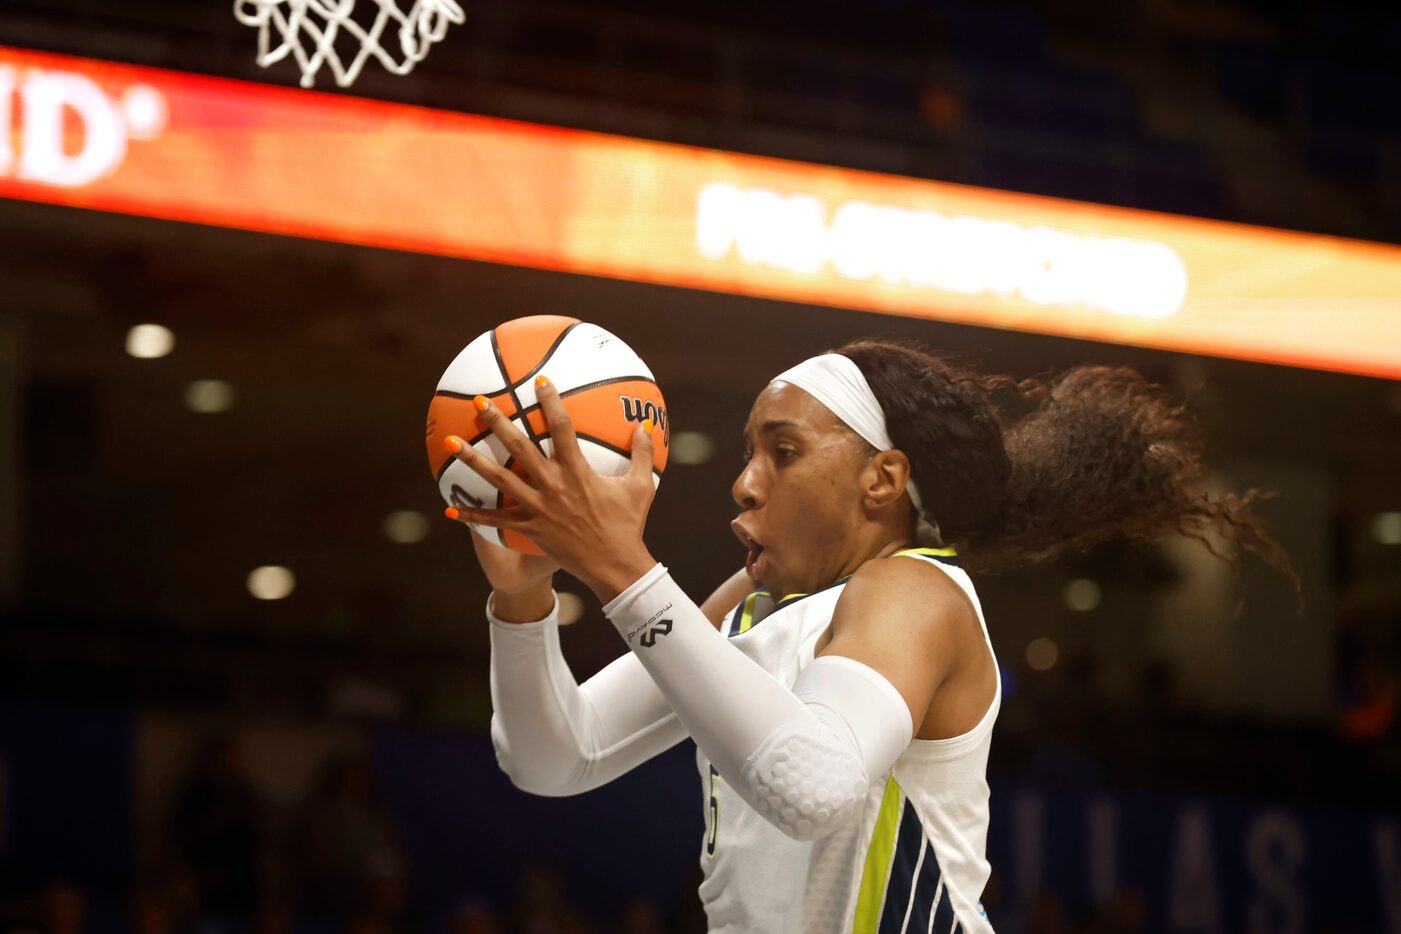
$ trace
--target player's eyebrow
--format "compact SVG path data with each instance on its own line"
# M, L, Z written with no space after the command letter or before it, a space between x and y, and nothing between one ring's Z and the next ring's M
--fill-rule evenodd
M795 421L783 419L770 419L765 421L760 425L758 430L760 434L769 434L776 431L787 428L801 429L805 427ZM750 435L750 430L746 427L744 435L747 440Z

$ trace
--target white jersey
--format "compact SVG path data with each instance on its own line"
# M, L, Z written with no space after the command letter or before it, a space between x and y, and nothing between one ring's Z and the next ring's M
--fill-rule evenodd
M942 740L914 740L886 775L873 776L862 818L834 834L810 843L793 840L763 818L731 790L699 749L696 757L708 805L701 859L704 878L699 890L711 931L776 934L780 932L881 934L970 932L988 934L993 931L979 900L991 868L985 857L989 813L986 769L992 729L1002 699L1000 674L994 699L979 723L964 735ZM789 687L814 657L814 645L830 625L845 580L810 595L792 595L776 603L767 591L754 592L731 611L722 629L742 651ZM935 564L966 592L977 614L990 653L992 648L980 605L969 576L954 565L951 550L918 548L896 552Z

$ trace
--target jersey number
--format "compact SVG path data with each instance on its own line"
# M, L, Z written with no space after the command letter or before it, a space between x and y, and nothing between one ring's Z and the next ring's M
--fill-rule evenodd
M715 853L718 829L719 803L717 793L717 789L720 778L715 768L712 764L709 768L710 786L708 809L708 830L706 840L706 852L708 857L713 857Z

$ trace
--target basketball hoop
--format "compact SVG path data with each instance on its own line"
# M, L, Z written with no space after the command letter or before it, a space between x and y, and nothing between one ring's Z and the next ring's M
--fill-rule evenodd
M400 9L398 0L361 0L378 8L371 22L363 23L351 17L357 0L234 0L234 14L241 23L258 28L257 64L266 68L292 54L302 73L301 86L310 88L320 67L328 65L338 85L345 88L353 83L371 55L393 74L405 75L426 56L432 44L441 40L450 25L464 22L464 13L457 0L405 0L408 9ZM347 62L335 48L338 41L345 47L359 46ZM392 47L395 32L400 58L381 43L382 38Z

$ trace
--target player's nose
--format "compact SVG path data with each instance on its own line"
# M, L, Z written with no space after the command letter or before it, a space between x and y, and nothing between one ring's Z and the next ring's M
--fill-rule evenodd
M744 468L733 483L731 492L734 501L742 510L751 510L759 508L764 502L753 459Z

